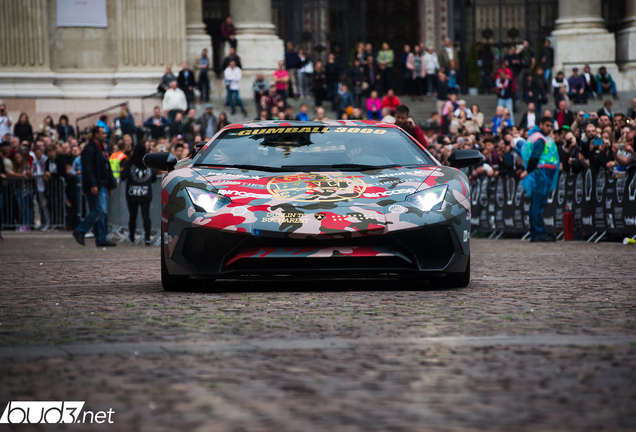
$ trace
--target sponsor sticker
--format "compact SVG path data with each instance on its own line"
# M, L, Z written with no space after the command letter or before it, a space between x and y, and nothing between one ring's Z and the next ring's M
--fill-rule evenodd
M358 198L362 195L367 186L367 184L357 177L330 173L304 173L284 176L277 176L272 178L267 185L267 191L277 199L283 201L318 202L326 202L347 201Z
M365 193L364 192L363 197L368 198L377 198L388 197L393 195L404 194L408 194L415 193L417 189L411 188L407 188L409 189L397 189L374 193Z
M231 213L235 215L241 215L247 212L247 209L244 207L234 207L231 209Z
M339 127L333 132L340 133L350 133L373 134L382 135L386 133L385 129L364 128L352 127Z
M301 223L301 224L309 222L309 215L302 213L268 213L262 220L262 222L270 222L282 224L286 223L295 224Z
M275 127L277 128L245 129L240 131L237 135L240 136L254 135L277 134L302 133L323 133L329 131L329 127Z

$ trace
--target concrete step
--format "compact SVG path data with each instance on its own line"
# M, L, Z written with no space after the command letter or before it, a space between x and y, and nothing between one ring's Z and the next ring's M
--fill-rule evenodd
M592 99L585 105L576 104L572 105L572 111L597 112L602 106L605 99L612 99L613 104L612 108L615 113L626 113L628 108L632 105L632 100L636 95L636 91L618 92L619 100L613 100L611 96L605 95L602 100ZM238 109L235 115L230 115L230 108L225 106L225 98L213 97L211 101L214 107L214 112L217 117L221 111L225 112L231 122L243 122L254 119L257 115L255 104L252 95L242 98L248 116L244 117ZM413 101L408 97L400 97L401 101L409 107L413 118L419 123L425 122L436 109L436 98L430 96L421 101L417 100ZM473 96L460 94L459 98L465 100L469 108L473 104L478 104L488 122L494 116L497 104L497 96L492 94ZM289 103L297 114L302 103L307 103L311 118L314 112L314 99L289 99ZM516 104L515 118L518 119L521 114L526 111L526 103L522 101ZM335 114L330 108L330 103L323 104L329 118L335 118ZM196 103L197 115L203 114L206 103ZM553 97L544 109L554 109Z

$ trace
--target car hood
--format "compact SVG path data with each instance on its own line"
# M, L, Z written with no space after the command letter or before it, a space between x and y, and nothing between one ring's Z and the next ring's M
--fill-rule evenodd
M248 233L255 235L301 237L327 235L371 235L399 229L416 228L418 223L409 221L405 214L410 211L413 217L422 213L404 201L407 196L449 180L438 166L388 168L358 172L347 171L315 172L269 172L234 169L190 168L197 173L197 179L204 179L216 193L228 197L233 202L212 214L195 214L194 208L190 207L189 211L195 219L194 225Z

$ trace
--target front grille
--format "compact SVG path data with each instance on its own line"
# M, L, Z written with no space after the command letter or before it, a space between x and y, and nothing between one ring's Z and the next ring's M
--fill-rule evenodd
M242 235L206 229L194 229L188 232L184 243L182 255L189 263L196 267L219 260L234 248L241 244L247 237Z
M421 268L426 269L431 269L444 268L452 258L454 253L453 237L450 232L450 228L442 226L436 226L432 227L425 227L421 229L394 233L393 237L414 253Z
M289 259L285 258L251 258L241 259L231 265L226 269L237 272L247 272L291 274L298 272L301 273L308 271L345 271L362 274L384 273L401 270L414 270L414 266L401 258L397 257L351 257L347 256L339 258L293 258Z
M249 237L242 246L245 247L260 247L307 248L340 247L373 246L387 246L395 248L400 246L390 236L384 235L362 236L354 237L336 238L325 235L320 236L309 236L305 238L297 239L286 237Z

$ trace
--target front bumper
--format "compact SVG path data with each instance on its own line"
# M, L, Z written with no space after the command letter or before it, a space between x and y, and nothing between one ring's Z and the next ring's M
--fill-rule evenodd
M170 274L194 276L204 278L235 278L244 276L291 275L367 276L394 274L425 278L465 271L469 258L469 221L465 222L466 227L440 223L409 230L391 232L381 235L336 238L328 236L300 239L248 235L243 233L228 232L202 227L184 227L170 254L166 254L166 264Z

